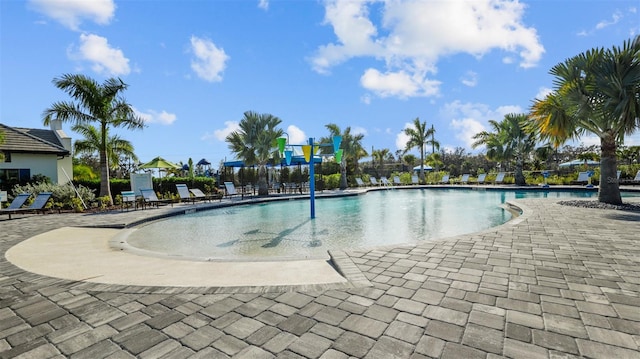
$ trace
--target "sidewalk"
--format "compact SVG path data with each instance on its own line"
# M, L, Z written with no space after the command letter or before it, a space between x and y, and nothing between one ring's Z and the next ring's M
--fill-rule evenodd
M602 358L640 358L640 213L559 206L556 200L517 200L525 214L508 224L485 231L412 246L398 246L332 254L340 263L352 263L349 278L359 278L352 287L339 289L317 285L304 288L251 286L242 288L140 286L64 280L27 272L7 261L4 255L0 260L0 357L34 358L162 358L276 358L496 358L500 357L533 358L587 357ZM29 238L57 228L85 225L119 225L172 210L163 209L94 215L71 214L29 215L12 220L0 220L0 251L5 254L9 248Z

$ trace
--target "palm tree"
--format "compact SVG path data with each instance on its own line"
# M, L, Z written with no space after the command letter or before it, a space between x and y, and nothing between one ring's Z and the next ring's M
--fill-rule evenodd
M57 102L43 112L43 123L48 126L52 120L60 120L64 122L73 122L77 124L97 123L99 136L98 147L100 161L101 177L100 196L108 198L109 204L113 203L110 187L110 177L109 172L110 168L108 152L108 128L142 129L145 125L143 119L136 115L132 107L120 94L129 87L121 79L111 78L100 84L90 78L80 74L67 74L53 80L54 85L68 94L78 102Z
M439 149L440 145L434 138L435 130L433 127L427 128L426 122L420 122L420 118L416 118L413 123L413 127L408 127L404 129L404 133L409 137L409 141L405 145L405 153L413 148L418 148L420 152L420 182L425 183L424 167L425 159L425 145L432 145L432 153L437 149Z
M283 135L283 131L277 127L282 121L278 118L270 114L259 114L248 110L239 124L239 130L233 132L226 137L226 142L228 142L229 149L241 159L249 166L257 165L259 170L258 189L258 195L268 195L267 176L266 166L269 161L277 153L277 139Z
M324 126L330 131L330 136L321 138L320 141L321 144L333 144L333 136L342 136L342 141L340 147L343 151L343 156L340 165L341 172L340 183L340 189L344 189L347 188L347 173L356 173L358 169L358 162L360 158L367 156L367 152L362 145L364 134L351 134L351 127L346 127L343 133L338 125L331 123Z
M536 138L535 134L527 131L525 127L527 123L527 114L507 114L501 122L490 120L489 122L494 132L483 131L477 134L473 137L476 141L472 144L473 149L483 145L486 147L486 156L489 160L500 161L515 161L515 185L526 185L526 181L523 172L524 164L525 160L529 158L535 149L536 142Z
M372 156L374 167L376 167L375 165L376 161L378 164L377 169L378 167L378 176L380 176L382 171L384 170L384 163L388 158L390 154L391 154L389 149L387 148L383 148L385 149L373 150L372 152Z
M554 91L541 100L535 100L531 110L530 126L538 132L541 138L550 139L558 146L568 140L578 138L587 133L594 134L600 138L601 153L600 170L600 183L598 197L599 202L614 204L622 204L617 176L617 164L616 151L619 144L624 143L624 137L633 133L640 128L640 35L626 42L622 46L609 49L593 49L568 59L552 67L550 72L554 77Z
M110 136L108 127L106 131L107 147L107 155L109 166L109 170L113 171L119 168L121 159L128 158L137 163L138 159L134 152L134 148L132 143L119 137L118 135ZM74 141L74 153L92 155L100 152L101 135L100 131L95 127L88 123L79 123L72 126L72 130L84 136L84 139Z

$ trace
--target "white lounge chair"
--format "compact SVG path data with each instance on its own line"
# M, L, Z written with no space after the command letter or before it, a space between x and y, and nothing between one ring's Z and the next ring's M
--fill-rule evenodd
M173 205L173 201L169 199L159 199L153 189L140 189L143 199L143 208L144 210L144 205L147 205L159 207L161 205L171 204L172 207Z
M380 180L381 184L385 186L389 186L391 185L387 178L385 176L381 176Z
M231 197L235 195L238 195L238 193L233 182L224 182L225 189L226 191L226 195L227 197Z
M393 184L396 185L402 185L401 180L400 182L400 177L398 176L394 176L393 180Z
M176 188L181 201L186 201L194 203L197 199L196 197L192 197L190 192L186 184L176 184Z
M418 185L419 183L419 176L417 175L412 175L411 180L412 180L412 184L414 185Z
M440 183L445 184L449 184L450 176L451 175L447 174L445 176L444 174L440 182Z
M358 186L359 187L365 187L365 185L363 181L360 177L359 177L355 178L355 179Z
M370 177L370 181L373 186L378 186L380 185L377 181L375 177Z
M584 171L586 172L579 172L578 177L576 181L577 182L588 182L589 178L588 172Z
M461 177L460 183L463 184L467 184L469 182L470 174L463 174Z
M483 184L484 184L486 177L486 173L482 173L478 175L477 183L478 185Z
M505 172L499 172L496 177L494 181L494 184L502 184L504 181L505 176Z

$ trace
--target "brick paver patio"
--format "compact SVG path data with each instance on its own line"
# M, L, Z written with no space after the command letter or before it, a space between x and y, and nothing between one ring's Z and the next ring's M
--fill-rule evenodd
M5 358L353 358L562 358L581 357L604 358L640 358L640 213L560 206L555 199L517 200L525 214L502 227L422 244L334 253L337 262L343 264L357 280L351 289L245 288L239 291L220 288L175 288L114 286L68 281L25 272L2 258L0 262L0 357ZM26 215L12 220L0 219L0 250L3 254L16 243L54 228L91 224L112 225L141 219L172 209L157 209L122 213Z

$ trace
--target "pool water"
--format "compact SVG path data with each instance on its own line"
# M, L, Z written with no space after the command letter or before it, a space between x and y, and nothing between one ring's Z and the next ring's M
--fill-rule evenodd
M316 219L309 219L309 200L293 200L228 207L174 217L144 225L132 231L127 238L127 243L136 248L168 255L204 259L230 259L235 260L328 258L327 250L338 249L344 250L375 246L414 243L479 231L505 223L511 218L511 213L500 206L506 201L518 198L540 198L597 197L597 192L515 191L497 191L446 189L378 190L357 196L316 199Z

